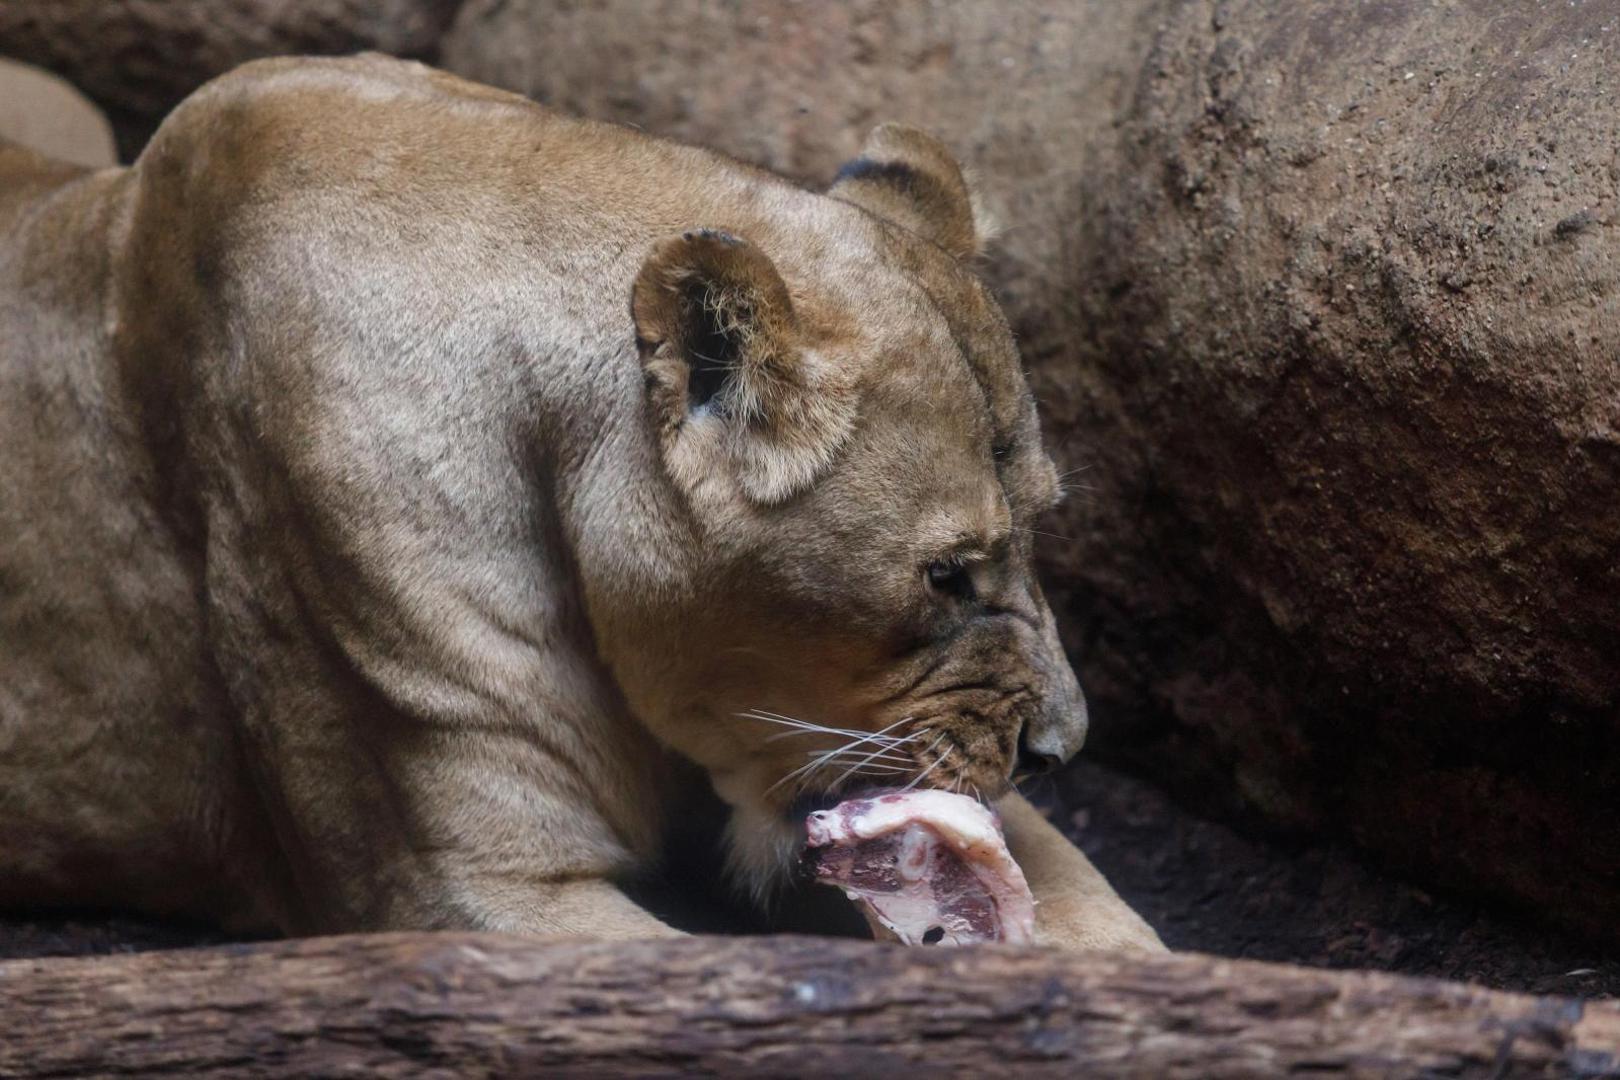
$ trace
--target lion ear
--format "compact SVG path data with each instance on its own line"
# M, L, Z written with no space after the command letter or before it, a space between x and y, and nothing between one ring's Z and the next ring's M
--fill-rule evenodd
M748 499L776 503L807 487L830 462L853 423L853 409L821 370L806 343L787 288L771 259L749 242L723 231L700 228L660 242L646 261L633 286L631 308L648 388L648 404L663 445L666 463L677 480L692 489L714 478L717 464L734 477Z
M982 237L975 221L974 199L958 163L942 142L917 128L889 122L872 130L859 157L844 164L827 194L851 203L933 241L957 257L967 259L979 253Z

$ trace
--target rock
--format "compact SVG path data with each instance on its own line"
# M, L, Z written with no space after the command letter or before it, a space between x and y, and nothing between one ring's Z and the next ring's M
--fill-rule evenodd
M1605 43L1620 40L1620 13L1600 5L1470 3L1473 16L1416 5L1355 5L1328 16L1312 8L1228 2L1220 32L1190 8L1165 21L1134 89L1114 155L1096 159L1080 219L1083 256L1053 294L1074 296L1073 333L1091 326L1096 338L1042 369L1050 396L1074 403L1067 430L1096 432L1098 497L1061 527L1083 541L1053 555L1094 691L1144 723L1121 751L1157 773L1166 755L1185 792L1217 792L1276 823L1342 833L1431 880L1495 891L1614 940L1620 925L1620 525L1620 201L1613 173L1620 120Z
M194 0L180 4L147 0L10 0L0 5L0 54L33 63L65 77L104 109L114 125L121 154L131 160L169 109L203 82L252 58L288 53L337 54L373 49L403 56L428 56L457 6L457 0Z
M0 60L0 136L60 161L93 168L114 164L116 160L111 129L102 113L69 84L51 74L23 64Z
M927 15L874 0L830 7L767 2L725 9L691 0L555 5L470 0L442 48L447 66L561 106L717 147L812 181L825 181L874 121L897 118L937 130L965 157L1005 232L990 271L1018 327L1056 451L1082 473L1043 557L1098 718L1098 750L1168 784L1183 800L1279 827L1349 837L1421 878L1510 897L1612 941L1620 932L1620 794L1620 248L1616 239L1620 106L1608 87L1620 17L1596 4L1302 5L1118 3L940 5Z

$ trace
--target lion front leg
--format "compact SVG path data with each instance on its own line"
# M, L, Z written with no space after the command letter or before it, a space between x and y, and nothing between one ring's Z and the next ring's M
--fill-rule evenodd
M632 940L685 936L680 932L635 903L611 881L599 878L559 881L539 881L522 878L485 878L464 884L459 905L481 930L543 937L583 937L612 940Z
M456 684L428 662L376 669L363 679L349 657L367 658L368 638L341 651L320 648L317 632L296 626L278 634L238 618L255 648L234 665L241 702L239 744L260 795L233 810L256 827L228 830L225 858L283 930L291 933L444 929L619 938L665 936L675 933L611 884L657 857L661 808L668 787L661 752L596 681L578 677L583 661L559 648L532 658L506 700L495 691L455 694Z
M296 742L254 741L259 775L271 786L278 851L289 868L267 909L284 913L282 929L294 932L460 930L623 939L673 936L676 931L636 904L612 882L654 858L652 820L661 785L654 769L620 769L602 759L588 772L559 752L563 717L544 715L498 729L471 719L452 724L401 715L326 687L305 692L304 706L321 705L320 723L305 710ZM241 860L268 861L273 853L254 847L233 853ZM286 731L291 725L283 718L265 727Z
M1036 901L1036 936L1041 943L1072 950L1124 950L1154 952L1167 951L1154 930L1123 901L1087 858L1022 796L1014 792L997 803L1012 855L1022 868Z
M386 749L354 733L317 756L342 763L342 772L318 778L297 770L297 761L277 755L279 790L271 802L280 810L279 853L291 869L264 908L281 913L281 929L293 932L436 930L490 931L526 935L632 939L673 936L678 932L638 905L614 884L615 877L634 872L650 855L627 841L624 825L598 810L588 792L571 789L564 768L525 740L493 740L479 753L477 736L465 732L394 737ZM273 853L255 847L233 853L240 859L270 862Z

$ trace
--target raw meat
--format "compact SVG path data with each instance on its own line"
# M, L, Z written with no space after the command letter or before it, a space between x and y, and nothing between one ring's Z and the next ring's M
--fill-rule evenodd
M840 887L857 905L877 936L909 944L1026 943L1033 941L1034 903L1022 871L1008 853L996 815L973 798L935 790L890 793L846 801L828 810L811 813L806 820L810 864L817 880Z

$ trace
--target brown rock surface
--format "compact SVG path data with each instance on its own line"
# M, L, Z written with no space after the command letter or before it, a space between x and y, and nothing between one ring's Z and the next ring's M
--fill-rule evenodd
M1085 481L1045 555L1100 722L1098 744L1200 803L1306 831L1345 834L1428 879L1491 889L1613 938L1620 904L1620 501L1619 105L1611 83L1620 16L1610 4L1477 1L1446 5L1115 4L939 5L929 12L871 1L830 7L765 2L736 10L687 1L554 5L471 1L442 49L449 67L565 107L715 146L808 179L825 179L875 120L895 118L936 129L962 153L1006 230L992 272L1020 330L1054 444Z
M1081 215L1084 257L1071 270L1072 328L1093 328L1095 339L1041 366L1050 397L1075 405L1058 430L1093 431L1100 459L1096 505L1066 524L1083 542L1055 556L1095 691L1159 722L1132 756L1200 791L1225 790L1280 823L1342 832L1426 876L1509 894L1611 939L1620 929L1620 560L1620 201L1616 201L1620 110L1611 88L1620 11L1607 5L1481 4L1296 7L1280 18L1254 3L1184 11L1158 35L1122 124L1117 157L1099 159Z
M457 7L456 0L18 0L0 3L0 53L58 72L98 103L110 115L124 159L132 158L164 115L200 83L253 58L283 54L340 54L370 49L411 57L428 56Z
M30 66L0 59L0 136L46 156L75 165L97 168L115 163L116 157L111 129L103 113L64 80Z

